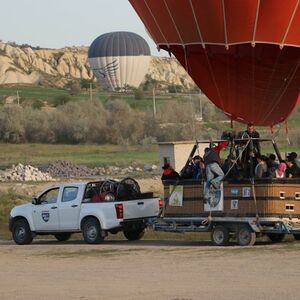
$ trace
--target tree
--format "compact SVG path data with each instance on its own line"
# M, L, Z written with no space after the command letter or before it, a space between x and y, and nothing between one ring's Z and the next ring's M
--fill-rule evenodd
M80 82L81 88L86 90L86 91L90 89L90 87L91 85L92 89L95 89L95 82L94 84L93 80L89 79L84 79L84 78L80 80Z
M137 88L135 89L134 90L134 96L135 100L139 100L143 99L144 95L142 90Z

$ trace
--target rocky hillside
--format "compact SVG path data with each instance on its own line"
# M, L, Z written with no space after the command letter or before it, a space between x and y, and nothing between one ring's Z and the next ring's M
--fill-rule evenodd
M77 47L57 49L50 49L34 48L27 45L22 46L0 42L0 84L24 83L25 84L39 84L62 87L70 80L84 78L89 79L94 77L87 61L87 52L88 48L84 47ZM178 63L176 59L172 58L165 58L153 57L149 69L149 74L151 78L167 84L182 85L187 88L193 87L194 83L184 70Z

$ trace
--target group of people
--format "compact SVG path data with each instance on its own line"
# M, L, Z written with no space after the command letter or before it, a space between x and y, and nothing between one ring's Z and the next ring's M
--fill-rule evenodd
M300 165L297 159L297 153L291 152L284 161L276 161L276 157L273 153L268 156L262 155L258 139L260 134L254 128L253 124L249 123L246 130L237 138L246 147L241 154L237 153L228 155L224 162L220 158L220 151L229 145L229 141L220 142L217 146L210 148L206 148L203 157L197 155L190 158L180 173L176 172L169 163L165 164L163 168L162 180L193 179L204 181L214 188L219 190L221 181L224 179L225 173L227 178L240 179L252 177L257 178L296 178L300 177ZM255 139L250 142L245 145L249 138Z
M297 159L297 152L291 152L286 159L278 163L274 154L269 155L268 157L263 155L257 157L257 164L255 168L255 177L258 178L300 178L300 168L299 163Z

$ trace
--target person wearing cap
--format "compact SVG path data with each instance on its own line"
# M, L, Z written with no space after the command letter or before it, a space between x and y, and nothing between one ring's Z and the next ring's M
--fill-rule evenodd
M299 178L300 176L300 169L295 162L295 159L293 155L291 157L291 155L287 157L286 162L287 168L285 172L287 178Z
M167 163L161 168L163 169L163 173L161 179L162 180L176 180L180 178L179 174L171 167L169 163Z
M297 153L295 152L291 152L288 156L292 158L298 167L300 168L300 163L298 159L297 158Z

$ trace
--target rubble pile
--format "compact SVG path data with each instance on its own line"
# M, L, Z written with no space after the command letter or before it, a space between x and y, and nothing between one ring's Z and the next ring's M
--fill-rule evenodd
M123 176L128 174L139 173L144 171L149 172L156 172L159 168L155 165L145 165L144 168L137 166L120 167L116 166L96 167L92 168L82 165L78 165L68 161L57 160L50 163L39 168L41 171L49 173L53 177L65 178L76 177L74 178L82 177L105 176L116 176L121 175Z
M11 169L5 169L7 170L1 172L0 175L0 181L52 181L54 180L51 175L46 172L43 172L36 168L30 165L24 165L20 163L15 166L14 164Z
M88 177L93 176L98 174L94 174L93 170L87 167L86 166L73 164L72 162L59 160L58 161L54 161L46 165L44 165L39 168L41 171L49 173L52 177Z

